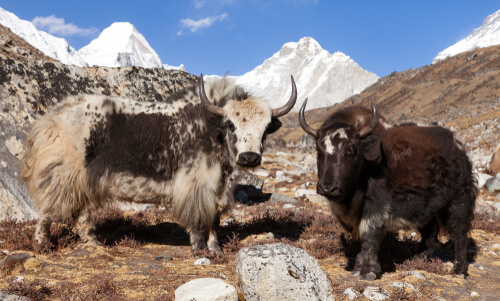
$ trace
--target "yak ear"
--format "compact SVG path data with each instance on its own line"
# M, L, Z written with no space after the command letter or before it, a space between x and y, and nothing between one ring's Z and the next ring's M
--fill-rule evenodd
M271 134L275 132L280 128L281 128L282 124L280 120L278 118L272 117L271 121L268 125L266 129L266 133L269 134Z
M374 135L369 135L361 139L363 151L363 155L365 159L366 160L370 162L379 163L380 163L382 158L381 151L381 144L379 139Z

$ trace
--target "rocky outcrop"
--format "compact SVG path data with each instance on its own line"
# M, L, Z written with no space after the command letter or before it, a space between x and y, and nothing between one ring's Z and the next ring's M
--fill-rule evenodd
M49 107L63 100L66 96L82 94L100 94L132 98L142 101L158 102L165 101L168 95L186 86L196 83L196 77L187 73L177 70L149 69L134 67L114 68L103 67L97 68L85 68L62 64L45 56L9 30L4 27L0 27L0 179L0 219L13 218L21 220L36 218L36 212L24 188L18 184L18 163L23 149L22 145L28 131L38 115L44 114Z
M202 301L238 301L238 295L236 289L222 280L215 278L199 278L188 282L176 289L175 294L175 301L189 301L193 300Z

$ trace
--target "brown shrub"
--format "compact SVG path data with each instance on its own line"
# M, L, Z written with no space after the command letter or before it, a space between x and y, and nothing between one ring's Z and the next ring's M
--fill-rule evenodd
M480 229L491 233L500 234L500 218L497 216L493 216L483 213L476 213L472 222L472 225L473 229Z
M420 256L416 256L415 258L409 259L405 261L401 264L396 264L396 271L404 271L423 270L432 273L440 275L448 275L449 271L448 270L441 259L437 258L428 258Z
M38 301L45 300L49 300L49 298L53 293L51 289L47 287L47 281L41 280L35 280L30 282L26 281L22 282L12 281L8 288L7 287L7 292L13 294L30 298L32 300Z

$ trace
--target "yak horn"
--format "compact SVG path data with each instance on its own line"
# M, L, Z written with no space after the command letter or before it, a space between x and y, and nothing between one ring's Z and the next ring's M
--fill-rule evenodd
M316 138L317 138L317 130L314 129L307 124L304 113L308 98L306 98L303 104L300 109L299 114L299 122L303 130L310 135Z
M359 131L359 136L362 138L368 135L369 134L377 127L378 123L378 117L377 110L372 100L371 104L372 108L372 117L368 125L364 128Z
M286 114L292 109L295 104L297 97L297 91L295 83L293 76L291 76L292 90L292 94L288 102L283 106L272 110L272 116L274 117L278 117L282 116Z
M222 108L210 103L205 92L204 85L203 74L200 75L199 88L199 93L203 106L210 112L216 115L223 116L224 116L224 112Z

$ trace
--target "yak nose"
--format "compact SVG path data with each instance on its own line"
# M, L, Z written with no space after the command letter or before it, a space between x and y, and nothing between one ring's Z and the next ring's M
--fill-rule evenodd
M250 167L254 167L260 165L261 161L261 155L257 153L253 152L244 152L239 155L237 163L238 164L242 166Z
M334 197L339 196L342 192L340 185L337 181L334 181L321 179L318 181L317 188L317 193L324 196L329 197Z

